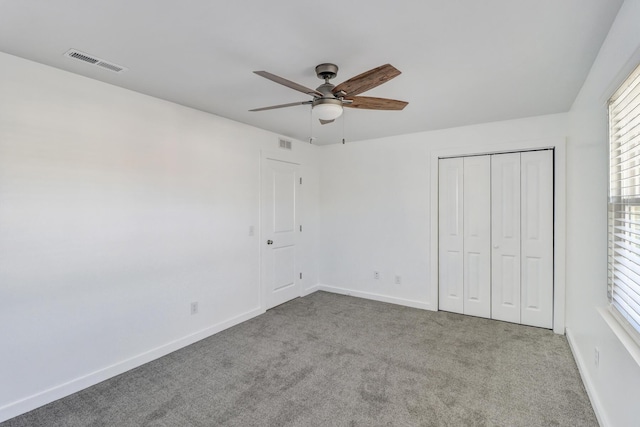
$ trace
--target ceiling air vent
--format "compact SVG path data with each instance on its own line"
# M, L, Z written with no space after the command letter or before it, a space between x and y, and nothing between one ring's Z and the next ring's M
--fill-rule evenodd
M74 49L71 49L65 53L64 56L93 65L106 69L113 72L120 73L128 70L127 68L102 59L97 57Z
M292 143L290 140L286 140L279 138L279 148L287 150L292 150Z

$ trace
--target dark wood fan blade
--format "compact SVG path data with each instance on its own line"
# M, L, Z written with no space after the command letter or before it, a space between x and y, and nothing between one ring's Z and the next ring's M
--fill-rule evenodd
M358 96L346 98L346 100L351 100L351 103L343 103L344 107L362 109L385 110L402 110L408 103L408 102L384 98Z
M331 123L335 121L335 119L329 120L327 120L319 119L320 123L323 125Z
M312 96L323 96L323 94L314 89L308 88L296 83L273 74L265 71L254 71L254 73L275 82L290 88Z
M265 107L250 110L248 110L253 112L258 111L262 111L274 109L282 108L301 105L309 105L313 102L311 101L302 101L304 102L299 102L284 104L277 105Z
M335 94L343 90L349 98L350 97L357 95L380 85L388 81L402 73L390 64L386 64L365 72L350 79L340 84L334 88L332 92Z

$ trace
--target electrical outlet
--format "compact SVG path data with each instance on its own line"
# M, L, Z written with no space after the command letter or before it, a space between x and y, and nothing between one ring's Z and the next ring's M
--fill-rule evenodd
M191 315L194 315L198 313L198 302L192 302L190 306L190 309Z
M596 346L594 349L594 363L596 367L599 367L599 361L600 357L599 354L599 350Z
M380 273L378 271L374 271L374 279L378 280L380 277Z
M397 275L395 277L395 283L396 285L400 285L402 281L401 276Z

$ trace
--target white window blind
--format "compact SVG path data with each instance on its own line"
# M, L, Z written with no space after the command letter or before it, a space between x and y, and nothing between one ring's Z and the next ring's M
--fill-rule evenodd
M613 309L618 312L635 331L635 338L640 337L640 65L612 97L609 104L610 176L608 211L608 296Z

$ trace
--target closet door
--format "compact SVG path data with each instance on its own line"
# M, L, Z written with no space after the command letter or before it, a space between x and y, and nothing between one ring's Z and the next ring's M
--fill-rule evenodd
M491 318L520 324L520 309L521 299L520 288L521 284L520 217L520 153L493 155L491 161L491 170L492 242L492 291Z
M464 305L463 296L463 159L459 158L439 159L439 305L440 310L462 313Z
M553 152L549 150L521 153L521 208L522 212L521 221L522 280L521 287L521 324L549 328L553 328Z
M491 314L491 227L491 192L491 162L489 154L485 156L464 157L464 188L463 195L464 215L463 238L464 252L463 262L464 302L463 314L489 318Z

